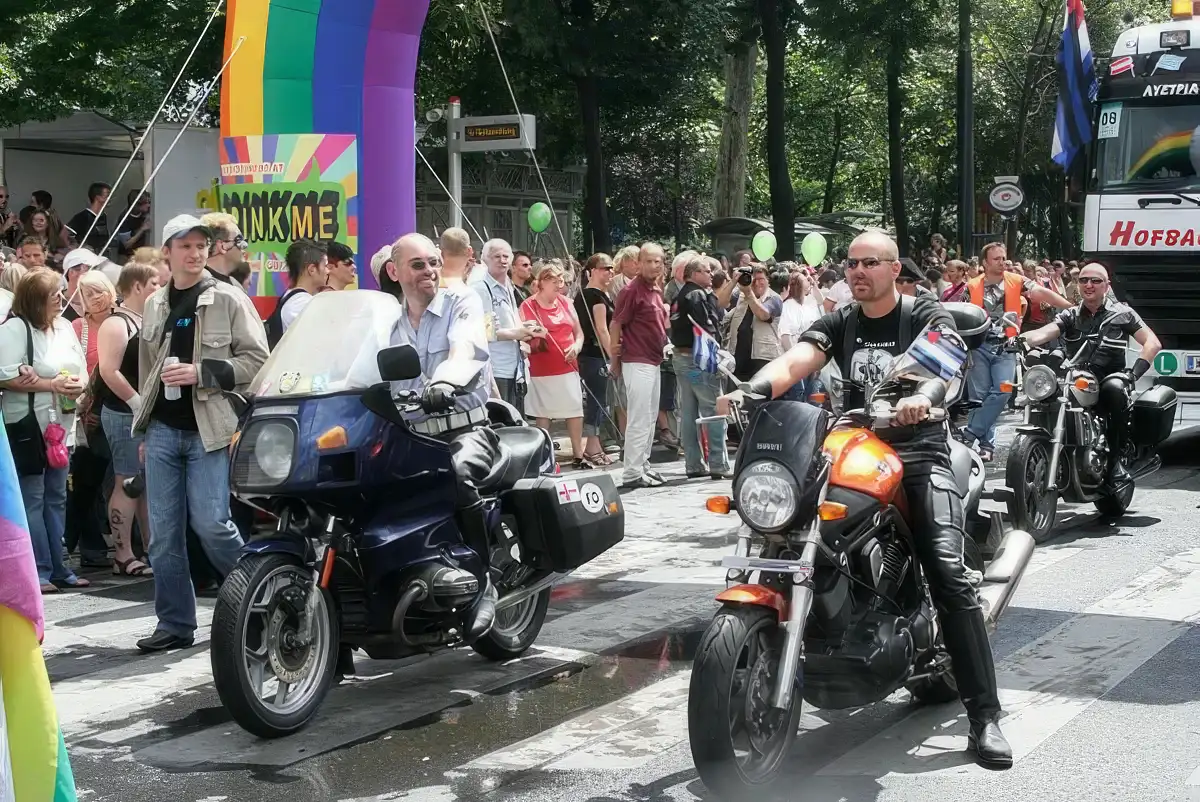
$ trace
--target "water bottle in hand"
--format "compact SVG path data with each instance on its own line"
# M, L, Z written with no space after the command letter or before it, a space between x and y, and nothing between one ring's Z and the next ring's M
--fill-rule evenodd
M176 401L181 399L182 394L180 386L170 386L164 385L164 399L170 401ZM166 368L180 363L179 357L169 356L164 360L163 367Z

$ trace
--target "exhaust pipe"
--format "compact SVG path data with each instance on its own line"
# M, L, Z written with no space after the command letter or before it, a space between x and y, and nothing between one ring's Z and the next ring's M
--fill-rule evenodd
M1006 609L1022 578L1034 551L1035 542L1030 534L1022 530L1012 530L1004 535L993 559L986 568L983 585L979 588L979 596L984 611L985 621L989 629L994 628Z
M568 571L560 573L551 573L531 585L514 591L500 598L496 604L496 611L500 612L523 602L560 582L569 576L572 572Z

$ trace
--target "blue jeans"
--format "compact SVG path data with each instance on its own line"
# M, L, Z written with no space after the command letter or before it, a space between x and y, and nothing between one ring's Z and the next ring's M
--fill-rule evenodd
M782 399L805 402L809 402L810 395L820 391L819 373L815 373L810 376L796 383L781 397Z
M191 637L196 629L196 603L190 576L186 538L188 526L195 532L213 567L223 576L227 575L237 562L243 542L230 514L227 448L206 453L199 433L178 430L155 421L150 424L145 437L146 487L152 536L149 551L154 570L155 607L160 629L180 637Z
M967 424L967 434L970 439L978 439L982 448L995 449L995 424L1006 404L1009 393L1001 392L1000 385L1005 382L1012 383L1015 379L1016 355L1002 352L1003 343L993 343L989 342L972 352L972 362L968 375L970 397L981 402L982 406L972 411Z
M77 579L63 559L63 539L65 527L68 469L46 468L41 475L19 476L19 484L33 548L40 584L48 584L51 580L72 583Z
M583 436L588 437L600 435L606 416L608 381L606 370L607 362L603 358L582 356L578 360L580 374L585 388L583 430Z
M685 468L688 473L722 473L730 470L726 441L726 422L722 420L707 423L709 450L709 469L705 467L696 418L716 415L715 401L722 391L720 375L705 372L696 367L690 354L679 354L672 357L680 417L680 436L685 454Z

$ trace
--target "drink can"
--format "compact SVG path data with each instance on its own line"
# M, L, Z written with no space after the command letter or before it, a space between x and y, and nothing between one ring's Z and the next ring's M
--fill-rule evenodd
M61 414L73 414L77 409L77 404L75 400L64 396L59 396L59 406ZM70 372L64 368L59 375L66 377L70 377Z
M177 386L168 386L164 385L164 399L171 401L175 401L180 400L182 395L181 388ZM163 366L164 368L175 365L180 363L179 357L169 356L164 361Z

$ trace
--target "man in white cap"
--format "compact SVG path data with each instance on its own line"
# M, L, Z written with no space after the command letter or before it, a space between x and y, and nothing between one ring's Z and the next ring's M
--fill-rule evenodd
M381 291L391 294L399 300L403 301L403 291L398 282L392 279L389 272L386 268L392 262L392 245L384 245L375 253L370 262L370 269Z
M85 248L78 248L69 252L63 259L64 287L64 299L67 303L62 316L70 322L83 316L83 306L82 301L77 292L79 278L86 272L106 261L104 258Z
M201 359L224 360L236 387L244 391L268 357L265 329L242 289L216 279L207 270L211 232L190 214L170 219L162 231L163 255L170 265L171 281L147 299L138 345L141 406L134 419L133 431L145 434L144 450L151 530L150 556L155 570L155 607L158 623L155 632L136 644L145 653L192 646L197 621L185 539L188 526L197 536L214 568L224 577L235 566L243 540L230 515L228 450L238 419L221 389L201 385Z

